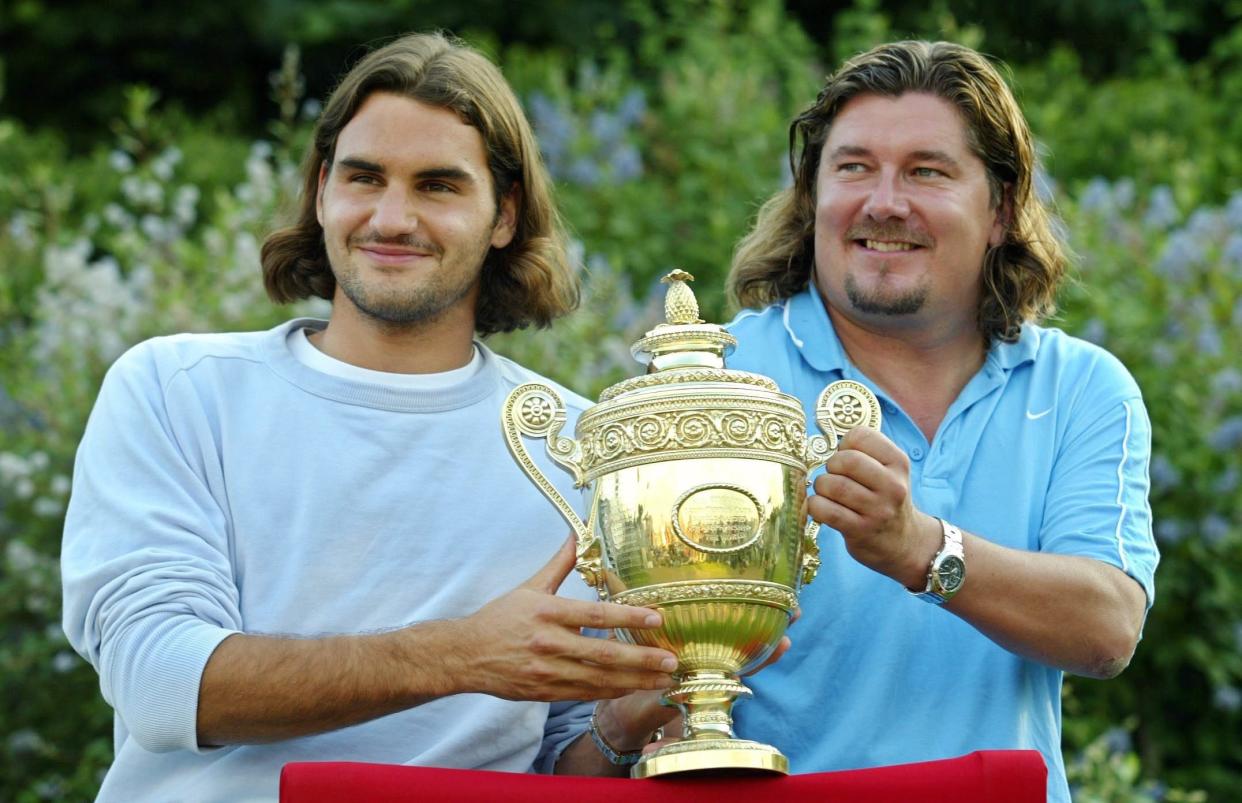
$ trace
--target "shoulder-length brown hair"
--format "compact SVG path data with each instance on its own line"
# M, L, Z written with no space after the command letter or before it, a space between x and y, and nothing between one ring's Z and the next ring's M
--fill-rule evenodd
M880 46L846 62L827 82L814 103L792 122L789 134L793 186L776 194L763 205L753 229L736 248L728 282L730 294L741 307L760 307L791 296L805 289L813 272L816 181L822 150L836 116L849 100L864 93L895 97L911 91L933 94L955 105L965 123L969 148L985 164L993 207L1005 204L1008 220L1004 241L986 252L983 269L984 291L977 314L979 328L986 340L1016 341L1023 321L1037 321L1055 312L1055 296L1067 268L1067 250L1053 233L1051 214L1032 190L1036 158L1031 132L1009 88L992 64L975 50L947 42L904 41Z
M512 242L503 249L492 248L485 259L474 327L483 335L535 325L542 327L578 306L580 281L567 256L565 231L552 196L552 186L528 121L506 80L489 60L460 41L438 33L407 35L367 55L346 75L329 98L317 124L303 166L304 180L296 222L269 235L262 246L261 261L266 291L275 302L284 303L313 296L332 300L336 284L324 246L323 231L315 215L320 166L332 164L339 134L371 94L382 91L403 95L430 105L449 109L482 134L497 200L513 191L518 203L517 227Z

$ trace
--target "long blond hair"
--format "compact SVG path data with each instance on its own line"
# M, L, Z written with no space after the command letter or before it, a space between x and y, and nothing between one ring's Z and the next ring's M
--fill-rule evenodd
M728 283L730 295L742 307L762 307L801 292L812 278L814 257L815 188L822 150L836 116L850 99L866 94L896 97L908 92L923 92L943 98L958 108L966 127L969 148L985 165L993 208L1005 204L1009 218L1003 243L987 250L983 267L984 291L978 309L978 326L985 339L1017 340L1022 322L1041 320L1055 311L1055 295L1066 271L1068 251L1054 234L1050 212L1032 190L1036 156L1030 129L1004 79L986 58L970 48L947 42L904 41L886 44L850 59L828 79L815 102L793 121L789 133L793 186L774 195L762 206L753 229L736 247Z
M544 326L577 306L580 292L578 275L569 262L563 225L553 199L552 185L529 123L512 91L496 66L475 50L438 32L406 35L367 55L347 73L330 97L318 121L304 163L303 189L295 223L271 233L262 246L261 261L266 291L278 304L314 296L332 300L336 284L324 245L323 232L315 212L320 165L332 165L338 136L371 93L390 92L453 111L465 122L479 130L484 142L497 201L514 191L518 201L517 227L512 243L502 249L491 248L485 260L474 328L483 335L536 325Z

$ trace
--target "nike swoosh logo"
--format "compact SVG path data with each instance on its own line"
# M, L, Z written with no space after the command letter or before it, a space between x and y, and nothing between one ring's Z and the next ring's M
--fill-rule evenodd
M1051 412L1053 408L1051 407L1039 413L1033 413L1029 410L1025 412L1027 419L1032 420L1037 420L1047 415Z

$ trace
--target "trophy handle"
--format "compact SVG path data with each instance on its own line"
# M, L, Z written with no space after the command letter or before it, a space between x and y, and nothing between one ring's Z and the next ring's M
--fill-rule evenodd
M869 388L855 381L843 380L829 384L819 395L816 405L816 421L823 434L808 438L804 455L807 466L807 482L809 486L811 474L824 465L836 450L840 439L857 426L866 426L878 430L882 423L882 412L877 398ZM802 584L808 584L814 579L821 562L817 538L820 524L812 519L806 525L803 536Z
M576 568L588 585L600 589L602 578L602 560L601 549L592 527L588 527L534 462L522 440L522 435L547 439L547 452L553 460L571 472L576 488L585 486L584 474L581 464L581 447L577 440L559 435L566 422L565 405L558 393L550 387L539 383L527 383L513 389L503 403L501 413L504 436L510 452L521 468L552 503L570 525L575 535L577 557Z

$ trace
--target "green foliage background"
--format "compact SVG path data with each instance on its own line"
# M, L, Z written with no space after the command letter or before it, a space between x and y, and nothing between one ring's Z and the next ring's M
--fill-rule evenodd
M318 102L361 48L409 28L449 27L497 57L535 122L587 280L583 311L549 331L494 338L495 347L589 395L635 371L627 345L656 319L655 279L674 266L692 271L707 317L727 317L722 285L732 248L763 198L788 181L786 125L839 59L880 41L914 35L959 40L1003 58L1044 152L1043 189L1058 207L1080 264L1056 323L1119 354L1142 385L1154 425L1153 501L1162 553L1157 600L1131 668L1114 682L1066 681L1065 751L1078 801L1232 800L1242 786L1242 369L1242 116L1242 2L1101 0L1088 5L1032 0L1017 10L979 2L871 0L832 3L701 0L439 4L428 0L256 0L192 6L18 0L0 6L0 599L0 800L90 799L111 758L111 712L99 696L95 672L70 651L59 629L58 545L75 448L105 368L130 344L159 333L266 327L295 313L325 314L323 305L276 309L262 295L256 257L264 233L287 211L297 189L296 165Z

